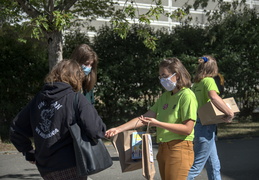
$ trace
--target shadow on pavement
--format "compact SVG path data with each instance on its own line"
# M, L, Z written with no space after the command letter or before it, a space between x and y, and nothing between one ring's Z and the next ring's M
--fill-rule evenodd
M225 140L217 141L218 154L221 162L221 173L223 178L222 179L245 180L259 180L259 138L253 138L249 139L243 138L245 139L241 139Z
M218 154L221 162L221 170L222 180L259 180L259 137L248 139L249 138L242 139L238 139L220 140L216 142L218 150ZM42 180L35 165L33 165L25 161L23 156L19 153L0 153L0 180L23 180L25 179ZM113 161L113 165L108 169L96 174L89 176L93 180L141 180L145 179L142 175L142 169L130 172L122 173L121 170L118 154L112 145L107 145L107 148L111 156ZM157 149L157 145L153 146L154 153L156 172L154 180L161 180L159 173L156 159ZM202 172L195 180L208 180L205 168Z
M27 179L25 180L29 179L38 180L42 180L42 179L39 174L7 174L3 176L0 176L0 179L20 179L18 180Z
M119 161L119 157L111 157L112 161Z

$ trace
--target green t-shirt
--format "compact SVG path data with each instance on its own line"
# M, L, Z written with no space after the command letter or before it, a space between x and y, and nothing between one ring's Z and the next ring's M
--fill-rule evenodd
M90 92L83 92L83 93L88 101L93 105L94 105L95 101L94 97L94 93L93 90L88 91Z
M208 92L212 90L216 91L219 95L219 91L214 79L211 77L204 77L200 82L196 83L193 84L192 89L194 93L196 96L198 103L198 108L199 108L205 104L210 101L210 99L208 95Z
M165 122L175 124L182 124L183 121L190 119L196 121L197 117L197 101L195 96L193 92L188 88L183 88L175 94L171 95L171 92L166 92L162 94L156 102L150 109L152 111L156 113L156 119L162 122ZM192 141L194 137L194 131L189 135L188 136L184 135L181 135L177 134L165 129L157 127L157 142L168 142L172 140L187 140Z

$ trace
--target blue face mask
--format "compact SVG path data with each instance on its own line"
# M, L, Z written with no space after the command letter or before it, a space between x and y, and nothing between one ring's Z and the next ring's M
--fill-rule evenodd
M87 66L83 65L82 64L82 68L86 76L87 75L91 72L92 67Z

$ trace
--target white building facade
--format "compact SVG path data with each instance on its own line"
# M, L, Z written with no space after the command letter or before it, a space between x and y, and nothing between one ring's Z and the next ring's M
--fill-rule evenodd
M168 28L169 30L173 27L180 24L180 23L175 20L175 21L169 17L163 16L162 16L157 20L155 20L151 21L151 26L156 29L163 28ZM189 5L192 5L194 2L194 0L185 1L183 0L162 0L162 4L164 8L165 12L170 14L174 11L188 2ZM189 24L194 24L205 25L207 20L207 18L205 14L206 13L204 9L199 8L197 9L190 9L190 13L189 16L193 17ZM134 7L138 8L139 14L143 14L147 12L150 8L152 5L152 1L150 0L134 0L132 4ZM110 23L110 19L98 18L96 20L91 22L90 25L96 28L97 29L103 25L109 25ZM247 0L246 4L252 9L253 8L259 10L259 0ZM209 1L208 6L207 5L206 10L213 10L217 9L217 2ZM116 8L123 8L125 5L126 0L115 0L113 1L118 3L118 7ZM88 34L90 37L95 35L95 32L89 32L88 30ZM131 23L134 23L134 21L130 19L127 20ZM226 2L231 2L234 0L223 0ZM127 1L126 5L127 5L131 4L131 1ZM84 18L81 18L82 21L84 21ZM135 23L137 22L136 20Z

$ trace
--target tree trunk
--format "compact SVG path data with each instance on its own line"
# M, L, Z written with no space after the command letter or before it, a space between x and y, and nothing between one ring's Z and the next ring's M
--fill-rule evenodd
M63 47L62 32L58 31L48 32L48 52L49 66L49 70L51 70L57 63L63 59Z

